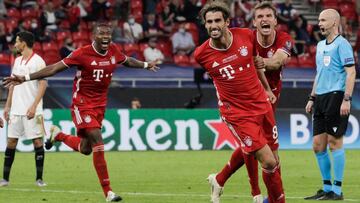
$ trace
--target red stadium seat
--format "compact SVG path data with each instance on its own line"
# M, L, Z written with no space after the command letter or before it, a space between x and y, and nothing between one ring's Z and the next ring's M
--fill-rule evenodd
M7 21L6 22L6 28L8 33L11 33L14 29L15 28L18 26L18 20L16 19L11 19Z
M21 13L22 19L26 20L35 18L35 19L39 18L39 14L38 11L34 10L36 9L29 8L27 9L25 9L21 10Z
M149 47L148 43L140 43L139 45L139 49L141 53L143 53L145 49Z
M7 16L11 18L16 18L14 19L20 20L21 18L21 14L19 10L15 8L9 8L7 11Z
M339 7L340 12L342 16L345 16L348 20L353 21L355 21L357 18L357 14L355 9L356 9L353 4L349 3L345 3L347 4L340 4Z
M47 43L42 43L42 48L43 52L45 52L47 54L58 54L59 52L58 44L54 42L45 42Z
M72 39L75 41L85 40L89 40L88 32L86 31L78 31L80 32L76 32L72 33Z
M324 8L328 9L329 8L337 9L338 5L338 0L322 0L322 4Z
M277 31L280 31L287 32L288 34L289 30L289 29L287 25L283 24L278 24L276 28Z
M48 1L49 0L37 0L38 5L45 5Z
M70 31L66 30L67 31L60 31L56 33L56 38L58 42L58 43L62 43L63 42L65 38L70 37L72 37Z
M166 58L173 58L172 47L172 46L171 42L167 41L159 41L157 45L157 48L162 51L162 52Z
M119 51L123 52L123 45L119 43L114 43L118 49Z
M288 68L295 68L299 67L298 58L296 56L292 56L287 62L285 66Z
M131 1L130 2L130 6L131 10L143 10L143 4L142 0L133 0Z
M190 60L188 56L184 55L174 55L174 58L173 59L175 64L179 65L180 66L190 66Z
M62 20L60 23L59 28L66 30L70 29L70 22L67 20Z
M140 49L138 45L138 44L133 43L123 44L123 48L125 55L126 55L137 58L138 60L142 54L140 53Z
M185 24L185 29L191 32L191 31L195 31L198 32L198 28L196 24L191 22L189 22Z
M60 55L58 54L50 54L44 53L44 54L43 58L46 64L49 65L59 62L61 59Z
M73 43L75 47L76 48L77 48L87 45L91 44L91 41L89 40L81 40L77 41L74 41Z
M42 49L42 47L40 43L39 42L35 42L33 45L33 49L35 53L38 53L43 52Z
M90 29L88 27L88 23L84 21L81 21L79 26L80 30L88 31Z
M310 54L303 54L299 56L298 57L299 66L303 68L314 68L316 66L315 63L315 56L311 56Z
M10 65L10 54L0 53L0 64L5 65Z
M140 25L143 21L143 11L141 10L135 10L131 12L133 13L132 14L134 17L136 22L140 23Z
M316 54L316 45L311 45L308 47L308 51L311 56L315 56Z
M192 36L193 40L196 46L197 45L199 44L199 32L197 31L192 31L194 30L190 31L189 31Z

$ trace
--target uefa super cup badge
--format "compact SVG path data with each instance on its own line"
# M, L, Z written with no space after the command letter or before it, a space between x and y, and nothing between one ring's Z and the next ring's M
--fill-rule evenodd
M239 49L240 55L243 56L247 56L248 54L248 50L246 46L241 46Z
M324 56L323 61L325 66L329 66L331 62L331 57L329 56Z
M116 63L115 56L112 56L111 59L111 64L115 64Z

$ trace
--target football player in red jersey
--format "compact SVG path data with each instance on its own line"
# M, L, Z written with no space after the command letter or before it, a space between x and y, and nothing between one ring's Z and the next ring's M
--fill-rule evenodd
M154 71L158 70L157 61L147 63L125 56L111 41L112 28L106 23L98 23L94 30L94 40L92 44L78 48L61 61L48 66L37 72L21 76L19 75L14 75L10 77L4 78L4 86L8 87L19 84L26 81L39 79L51 76L68 68L76 67L77 71L73 86L73 95L71 111L73 121L77 129L77 136L68 135L61 132L57 126L52 126L50 130L51 135L46 144L46 148L50 149L55 141L61 141L74 150L86 155L93 153L93 163L107 202L117 202L123 199L114 193L111 188L107 169L107 165L104 156L104 146L101 134L102 121L104 116L107 100L107 94L113 73L118 64L122 64L129 67L139 68Z
M267 188L270 202L285 202L285 197L282 186L282 182L276 156L272 152L278 150L278 141L273 132L267 132L264 127L264 123L270 123L275 127L275 121L270 102L264 88L269 92L272 92L262 71L257 71L254 64L254 58L257 54L256 47L256 37L251 30L235 28L229 29L229 11L227 5L219 1L214 1L206 4L201 11L200 14L203 19L210 38L195 50L194 56L197 61L208 73L213 80L218 95L220 115L238 141L243 152L242 164L236 163L240 167L245 162L247 166L249 161L255 156L262 166L263 175L263 179ZM219 175L213 174L207 177L212 189L211 200L215 203L220 202L220 198L223 188ZM232 163L227 164L232 167ZM261 81L259 83L258 76ZM224 170L231 170L227 168Z
M280 91L282 86L281 77L281 73L283 66L290 55L293 42L289 34L281 31L279 32L275 30L277 23L275 6L268 2L263 2L256 5L254 15L253 24L257 29L253 31L253 33L256 39L256 47L259 53L259 56L263 58L266 70L265 74L272 91L278 100L275 101L279 101ZM254 203L262 203L263 199L258 182L258 164L254 156L244 156L241 147L238 147L233 153L228 163L224 167L216 176L219 183L223 186L230 177L234 173L244 164L244 159L248 159L246 165L249 177L249 181L251 186L251 192L253 197ZM263 128L267 134L277 133L276 127L273 123L263 122ZM277 148L271 147L274 151L273 152L278 161L278 157ZM277 102L272 104L272 111L275 113Z

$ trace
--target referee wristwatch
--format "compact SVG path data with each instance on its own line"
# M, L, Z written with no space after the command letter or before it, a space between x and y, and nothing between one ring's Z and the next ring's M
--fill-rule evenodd
M346 96L345 94L343 100L346 101L352 101L352 97L351 96L346 94Z

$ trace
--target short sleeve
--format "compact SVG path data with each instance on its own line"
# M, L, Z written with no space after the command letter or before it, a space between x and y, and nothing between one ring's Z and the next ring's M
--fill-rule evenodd
M291 56L291 50L294 44L294 43L290 35L283 33L282 37L280 38L279 43L278 49L282 50L283 51L289 56Z
M44 59L39 56L38 59L38 63L39 63L37 68L37 72L38 71L46 67L46 64L44 60L42 60Z
M81 64L81 60L82 50L83 49L79 48L75 50L62 60L62 61L67 67L76 66Z
M121 64L125 62L127 60L127 56L122 53L118 48L118 47L114 45L114 53L115 59L117 64Z
M338 46L339 54L342 66L347 66L354 65L355 63L353 52L352 46L350 44L347 40L343 40L343 42Z

